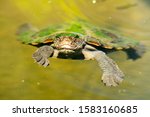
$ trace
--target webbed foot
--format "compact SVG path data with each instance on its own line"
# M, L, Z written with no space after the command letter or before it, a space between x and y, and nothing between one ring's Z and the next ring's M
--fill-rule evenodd
M115 74L107 73L103 73L102 78L102 82L107 86L116 86L120 84L123 80L122 77L118 76L118 73L117 75Z
M45 67L49 65L49 62L48 57L50 57L51 56L53 52L53 48L50 46L44 46L40 47L37 51L36 49L35 53L33 53L32 57L35 61L36 62L40 65L44 66Z
M93 59L97 60L98 64L102 70L103 72L102 78L102 82L107 86L116 86L120 84L123 80L124 75L123 73L115 62L110 58L103 52L98 50L94 51L89 51L86 47L85 50L82 51L82 52L84 55L86 59Z
M102 52L98 52L100 56L101 57L97 57L96 60L97 60L100 67L102 68L103 72L102 79L103 83L107 86L116 86L120 84L123 80L124 74L120 69L116 63L110 58L107 56L106 55L106 54Z

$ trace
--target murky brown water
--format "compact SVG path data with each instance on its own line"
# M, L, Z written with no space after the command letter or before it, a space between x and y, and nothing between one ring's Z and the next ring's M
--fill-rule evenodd
M150 13L150 4L148 0L85 0L12 0L1 0L0 9L0 82L0 99L150 99L150 50ZM51 65L46 68L41 67L34 63L31 57L32 53L36 50L36 48L28 45L24 45L17 41L15 33L19 25L28 22L33 24L40 28L46 27L50 24L60 23L63 21L72 19L75 17L84 18L98 26L105 27L117 31L119 30L122 34L132 37L144 43L147 47L147 51L143 57L135 61L126 59L127 57L125 53L121 52L116 52L108 55L115 60L126 75L124 82L118 87L109 88L104 86L100 81L100 78L102 74L95 61L78 61L74 60L52 59L50 57Z

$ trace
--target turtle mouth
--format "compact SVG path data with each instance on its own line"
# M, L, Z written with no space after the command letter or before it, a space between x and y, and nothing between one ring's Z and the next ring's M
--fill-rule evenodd
M74 47L69 44L64 44L59 46L61 47L58 49L64 49L69 50L73 50L77 47Z
M57 38L54 42L54 47L57 49L62 50L60 49L67 50L74 50L81 49L83 44L83 41L81 39L72 37L65 36L61 36L63 37Z

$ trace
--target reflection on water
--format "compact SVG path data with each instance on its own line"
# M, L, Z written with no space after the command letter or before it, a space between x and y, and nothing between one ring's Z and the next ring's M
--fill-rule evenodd
M118 6L117 9L120 10L126 9L137 6L139 4L135 3L133 4L127 4L122 6Z
M148 78L150 69L149 65L150 51L149 53L150 46L149 35L150 27L150 17L149 13L150 9L147 3L149 2L145 0L146 4L142 1L138 0L132 0L132 2L129 0L110 0L63 0L59 1L55 0L28 0L24 1L16 0L13 1L9 0L1 0L0 9L0 41L1 39L0 48L0 99L149 99L150 95L149 86L150 79ZM143 42L147 47L147 52L142 58L135 61L126 59L127 57L125 53L121 52L115 52L108 55L115 60L124 72L126 76L124 82L118 87L114 87L112 88L106 87L100 82L100 78L102 74L97 65L95 61L83 61L56 59L50 59L51 62L49 67L45 68L41 67L34 63L31 57L32 53L36 50L36 48L28 45L24 45L16 41L16 37L15 33L19 25L24 23L29 22L35 25L39 28L43 28L50 24L56 24L66 20L71 20L75 17L80 17L89 21L95 24L95 25L105 27L113 30L117 32L118 31L124 35L132 37Z

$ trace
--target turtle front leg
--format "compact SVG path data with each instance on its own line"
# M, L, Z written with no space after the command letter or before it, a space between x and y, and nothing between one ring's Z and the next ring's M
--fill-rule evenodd
M122 82L124 75L122 71L121 71L116 63L103 52L98 50L94 51L90 51L86 49L83 49L82 53L83 53L86 59L95 59L98 63L98 64L101 68L103 72L102 79L103 83L107 85L105 86L116 86L120 83Z
M49 65L49 61L48 58L53 54L54 50L51 46L43 46L41 47L33 53L32 58L39 64L45 67Z

